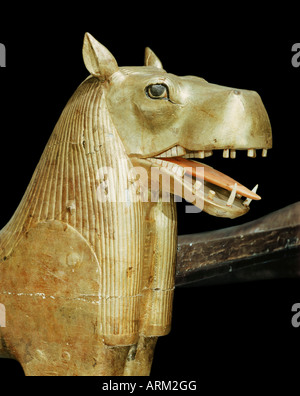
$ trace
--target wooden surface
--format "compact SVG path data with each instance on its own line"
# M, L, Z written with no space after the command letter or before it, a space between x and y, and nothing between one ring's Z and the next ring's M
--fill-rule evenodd
M183 285L193 282L211 283L232 282L236 280L252 280L279 277L300 277L300 201L282 209L248 223L241 225L204 233L178 236L178 245L176 275L176 285ZM287 263L285 267L282 262L278 265L274 263L284 258ZM272 261L275 265L272 268Z

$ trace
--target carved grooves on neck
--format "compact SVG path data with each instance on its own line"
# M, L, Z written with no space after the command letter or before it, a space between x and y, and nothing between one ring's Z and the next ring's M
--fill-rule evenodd
M83 236L93 249L99 261L99 293L95 298L99 306L100 333L107 345L128 345L137 343L140 333L149 336L166 334L169 330L171 319L171 311L174 282L174 262L176 246L175 228L173 222L176 216L168 203L161 212L160 204L150 222L158 227L155 231L148 229L151 237L145 246L143 232L145 225L142 204L134 193L128 180L128 173L132 166L107 110L105 100L105 85L100 84L96 78L90 78L80 85L65 107L54 129L22 200L13 217L0 234L0 244L2 251L0 262L13 251L21 238L32 227L41 222L54 220L66 223L73 227ZM99 199L100 183L105 179L104 174L108 169L108 193L115 191L116 203Z
M73 226L89 243L95 252L100 264L100 272L99 309L102 333L106 343L113 345L119 344L128 345L138 341L140 308L140 301L142 293L142 251L141 202L128 195L127 174L132 165L126 154L122 143L111 121L106 107L103 88L95 78L90 78L81 84L69 101L55 127L23 198L13 217L1 232L2 257L10 253L27 230L39 222L59 220ZM97 193L101 179L99 170L107 168L111 169L109 187L117 189L116 196L121 202L107 202L99 201Z

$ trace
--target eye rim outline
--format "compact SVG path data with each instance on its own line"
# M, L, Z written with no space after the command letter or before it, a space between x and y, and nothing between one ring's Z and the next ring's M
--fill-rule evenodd
M156 82L148 84L145 88L145 93L148 98L154 100L165 100L170 101L169 94L169 87L165 83L157 82ZM151 86L153 86L154 85L160 85L165 87L166 89L167 96L157 97L153 97L149 95L148 91Z

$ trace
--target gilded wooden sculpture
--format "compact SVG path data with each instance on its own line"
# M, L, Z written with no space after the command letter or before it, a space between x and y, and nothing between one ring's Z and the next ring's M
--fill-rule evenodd
M234 158L237 150L244 150L252 158L260 148L264 157L272 143L270 123L261 99L255 92L218 86L194 76L180 77L167 73L154 53L147 47L144 67L120 67L111 53L88 33L84 37L83 58L90 75L77 89L61 114L23 198L12 218L0 233L0 297L6 312L6 326L0 328L0 356L17 359L27 375L149 375L157 337L168 334L171 321L177 239L176 208L173 196L191 197L190 201L208 213L217 216L234 218L248 212L251 199L261 199L256 193L211 167L191 160L208 157L215 150L223 150L223 156ZM153 168L161 178L168 176L170 183L153 182Z

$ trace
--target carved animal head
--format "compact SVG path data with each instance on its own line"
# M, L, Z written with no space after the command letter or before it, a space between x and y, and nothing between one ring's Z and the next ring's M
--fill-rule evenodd
M145 67L119 67L113 55L87 32L84 39L83 54L85 65L92 75L102 82L108 111L122 141L128 156L132 159L134 164L141 165L147 168L159 166L161 171L175 177L171 170L173 165L190 175L193 181L197 173L196 167L204 166L204 191L201 202L204 203L204 210L213 215L225 217L237 217L247 212L249 208L249 199L261 199L257 194L210 167L186 159L188 158L203 158L212 154L213 149L224 149L224 156L236 157L236 150L248 150L248 156L256 156L256 149L262 149L263 157L272 145L271 128L267 113L259 96L256 92L225 87L209 83L202 78L191 76L180 77L166 72L157 56L147 47L145 55ZM240 195L249 198L243 204Z

